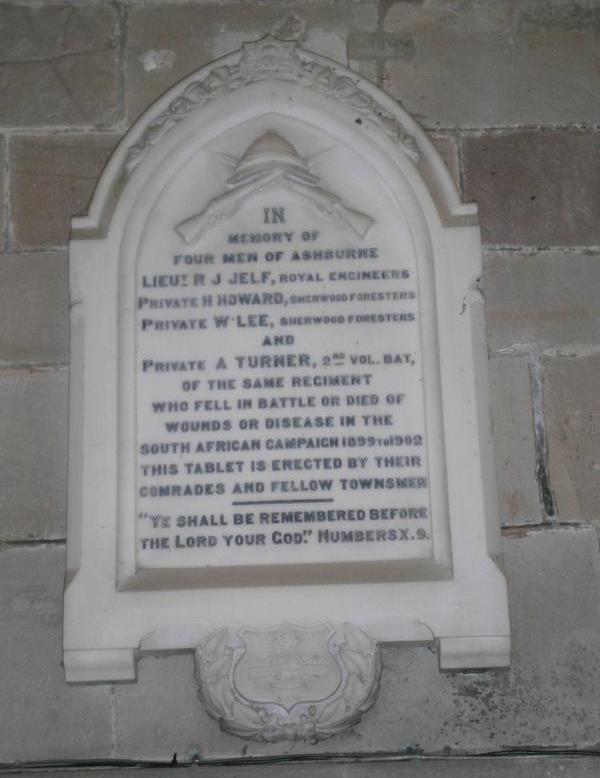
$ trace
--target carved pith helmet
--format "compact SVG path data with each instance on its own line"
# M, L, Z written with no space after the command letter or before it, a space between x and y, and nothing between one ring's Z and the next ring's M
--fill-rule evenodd
M311 174L307 162L301 158L295 148L285 139L274 131L268 131L252 143L237 163L228 184L236 185L257 175L263 174L272 170L281 170L289 172L296 178L308 184L314 184L318 183L318 178Z

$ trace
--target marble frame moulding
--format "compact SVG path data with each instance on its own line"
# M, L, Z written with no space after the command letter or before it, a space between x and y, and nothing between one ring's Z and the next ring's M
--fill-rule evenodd
M73 218L71 244L71 346L69 503L63 658L68 682L134 680L136 659L145 652L206 648L197 661L201 691L214 716L224 718L202 668L212 667L206 656L229 656L228 678L243 661L240 647L250 632L257 645L271 629L283 646L308 644L320 629L347 657L342 676L350 680L357 660L375 685L379 670L368 641L436 643L442 670L495 667L509 664L510 644L506 586L501 560L489 411L483 300L475 285L481 269L481 245L475 205L463 204L437 151L410 116L376 86L340 65L289 42L263 38L185 78L147 110L118 146L99 182L88 216ZM147 569L138 564L134 521L136 472L135 267L145 230L158 213L156 203L193 161L206 153L228 170L220 187L203 199L201 180L195 202L175 203L172 222L184 247L229 213L266 181L288 189L352 234L363 234L380 215L369 211L369 198L356 202L328 162L335 144L364 161L397 208L418 268L427 429L431 444L432 546L428 559L311 565L268 563L219 571L218 566L196 570L184 564ZM244 155L262 132L271 142L267 167L249 167ZM371 703L372 689L364 687L346 707L364 710ZM229 731L266 739L259 720ZM337 730L324 703L319 708L323 737ZM323 141L307 154L314 137ZM287 136L286 147L272 137ZM289 727L298 733L299 717Z

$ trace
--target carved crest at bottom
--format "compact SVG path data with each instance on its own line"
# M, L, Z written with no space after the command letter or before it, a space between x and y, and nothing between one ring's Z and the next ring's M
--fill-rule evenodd
M340 625L324 624L306 626L285 623L266 628L254 628L246 626L236 630L226 627L212 634L196 649L195 658L199 694L209 714L217 720L225 731L247 739L265 742L288 740L316 741L332 736L357 723L374 701L378 691L381 668L380 652L376 643L357 627L348 623Z

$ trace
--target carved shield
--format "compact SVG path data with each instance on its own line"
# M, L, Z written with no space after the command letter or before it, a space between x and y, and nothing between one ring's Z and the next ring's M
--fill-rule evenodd
M238 634L244 645L241 656L234 666L233 675L234 684L240 694L250 701L279 704L288 710L300 703L315 702L325 699L334 693L342 681L342 672L338 659L330 652L330 641L336 631L328 624L311 627L302 627L285 623L276 627L262 630L245 627Z

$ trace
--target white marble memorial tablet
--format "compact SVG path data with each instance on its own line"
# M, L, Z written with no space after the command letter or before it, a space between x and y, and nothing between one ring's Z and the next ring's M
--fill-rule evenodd
M290 42L263 39L190 76L150 108L121 143L101 179L88 217L74 219L71 247L72 355L68 577L65 598L65 664L68 680L116 680L134 677L134 658L141 650L192 649L216 630L246 624L239 634L277 634L281 622L324 626L313 634L343 634L328 624L349 622L378 641L436 641L444 668L506 665L510 647L505 584L499 561L482 304L476 280L480 272L480 247L475 205L463 205L440 158L419 128L392 100L359 76ZM285 638L301 643L314 627L297 626Z

